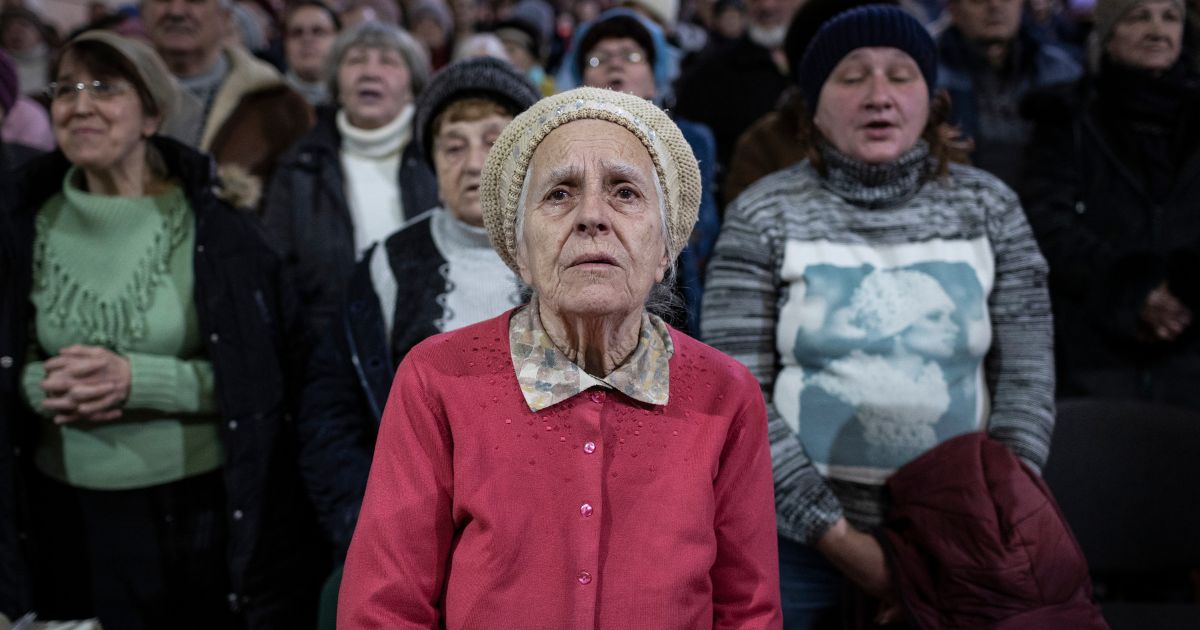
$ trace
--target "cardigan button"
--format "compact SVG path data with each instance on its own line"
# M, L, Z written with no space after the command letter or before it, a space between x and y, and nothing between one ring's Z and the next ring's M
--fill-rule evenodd
M229 420L227 426L230 431L236 431L239 425L237 420Z
M591 454L595 452L596 446L595 442L589 441L583 445L583 451L587 454Z
M578 582L582 585L588 585L592 580L592 576L589 572L585 571L581 571L577 577Z
M589 394L591 401L598 404L603 402L605 398L604 392L598 391L594 391Z
M587 518L593 515L594 510L592 505L586 502L581 505L580 509L580 513L582 517Z
M0 359L0 368L9 369L14 365L14 359L10 356L2 356Z
M232 518L236 521L241 521L244 515L242 511L239 509L234 511L232 514Z
M215 343L214 344L219 342L219 335L216 333L212 333L209 337L211 343Z

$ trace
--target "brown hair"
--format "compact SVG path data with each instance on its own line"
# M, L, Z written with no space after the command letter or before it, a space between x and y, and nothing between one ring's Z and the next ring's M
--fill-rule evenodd
M945 89L935 91L930 99L928 119L921 136L929 145L931 154L936 160L935 175L940 177L948 173L949 163L970 164L969 155L972 145L971 141L962 137L961 130L955 125L948 122L951 106L951 99ZM805 156L822 176L827 175L827 169L819 149L820 142L828 142L816 127L813 121L814 113L810 114L802 101L798 106L800 115L797 136L798 140L805 148Z
M452 102L436 117L430 126L431 133L429 137L436 137L443 124L455 122L471 122L481 120L493 115L514 116L511 109L491 99L482 97L469 97Z
M127 81L134 87L146 116L158 116L162 114L149 89L143 82L137 67L121 53L104 43L96 41L72 41L64 45L53 66L53 79L57 80L58 73L64 61L69 58L82 67L96 79L107 80L119 79Z

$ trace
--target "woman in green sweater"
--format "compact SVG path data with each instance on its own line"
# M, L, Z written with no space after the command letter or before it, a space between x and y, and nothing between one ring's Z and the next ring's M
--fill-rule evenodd
M240 372L251 360L239 355L263 350L263 343L238 344L239 336L277 337L276 331L259 329L281 322L282 292L266 270L274 259L255 255L266 246L245 237L238 244L250 253L220 254L222 262L204 264L203 226L222 228L214 243L245 232L203 181L207 158L155 135L179 99L175 81L149 47L105 33L92 32L67 44L48 90L52 122L66 167L58 191L39 203L36 192L27 196L34 207L28 340L20 378L24 403L41 418L32 425L32 466L41 520L62 526L76 508L83 540L50 540L33 546L33 605L40 614L96 614L106 628L233 627L238 608L253 608L251 580L237 570L264 558L246 548L262 537L238 533L266 522L284 522L261 495L285 492L275 487L248 499L244 488L265 481L266 462L288 459L276 446L278 431L259 413L231 419L233 390L217 391L222 366L214 349L221 340L236 352L223 360ZM268 402L285 360L255 375ZM90 611L83 597L59 607L47 592L73 590L90 591ZM214 299L234 301L244 312L212 316ZM260 612L247 613L252 626L289 626L282 618L268 623ZM229 446L234 436L264 441L254 448ZM84 578L81 585L65 585L54 573ZM43 162L39 177L56 167ZM257 322L255 333L237 335ZM210 258L219 257L210 241Z

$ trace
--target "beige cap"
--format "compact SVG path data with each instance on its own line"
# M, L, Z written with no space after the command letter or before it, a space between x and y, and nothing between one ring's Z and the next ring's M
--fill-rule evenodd
M161 121L166 121L179 109L180 87L157 53L145 43L119 35L113 32L101 30L91 30L78 35L65 45L63 49L70 49L74 43L89 42L96 42L106 45L128 60L136 69L138 74L137 78L146 88L159 111Z
M501 258L510 268L517 272L515 226L520 195L531 159L538 145L554 129L576 120L605 120L622 126L638 137L651 156L665 196L670 253L673 259L685 247L698 216L701 192L699 167L691 149L678 128L664 112L652 103L639 97L606 89L584 87L544 98L518 116L508 125L490 150L482 173L481 192L484 222L494 247Z

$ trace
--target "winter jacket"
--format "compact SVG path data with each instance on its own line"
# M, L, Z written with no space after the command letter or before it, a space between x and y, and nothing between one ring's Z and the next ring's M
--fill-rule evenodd
M995 72L956 27L951 27L941 35L938 41L938 86L948 92L952 102L952 120L960 126L963 134L975 140L976 148L972 157L978 167L993 173L1010 185L1016 181L1020 166L1021 151L1027 139L1028 127L1021 119L1017 106L1022 98L1032 89L1077 80L1082 71L1080 66L1067 52L1053 44L1041 41L1031 26L1023 25L1012 44L1009 65L1001 79L1004 92L1014 105L1005 117L1018 133L1002 141L983 137L980 116L980 98L978 83L985 76L997 76Z
M1120 139L1137 131L1125 112L1106 112L1098 97L1098 82L1088 79L1077 85L1032 95L1024 109L1036 122L1019 189L1032 227L1050 267L1050 287L1055 317L1059 396L1097 395L1147 399L1200 408L1200 337L1194 325L1173 342L1149 341L1141 329L1139 314L1151 291L1165 283L1194 313L1200 313L1200 213L1195 210L1200 193L1200 90L1182 102L1176 128L1167 132L1177 145L1173 155L1155 158L1172 162L1174 171L1150 168L1149 155Z
M345 190L345 179L340 158L342 140L335 121L336 110L329 108L319 111L317 125L282 157L270 184L264 204L264 220L271 243L278 250L295 279L310 330L321 331L329 325L345 295L345 285L351 274L357 257L354 241L354 229ZM398 179L404 218L410 219L437 205L437 182L416 142L409 142L401 158Z
M886 482L893 502L887 519L877 536L884 548L892 578L911 623L920 629L1081 630L1108 628L1093 601L1086 560L1043 479L1020 462L1006 447L981 433L970 433L947 441L901 468Z
M296 398L298 377L293 371L306 360L296 302L283 277L281 263L268 247L254 218L234 211L216 195L219 186L211 159L173 140L155 136L151 141L163 158L170 176L182 185L195 218L194 264L196 316L215 375L230 533L227 558L231 588L229 602L251 628L294 628L312 622L302 616L314 600L321 570L311 562L315 528L295 471L295 443L290 424L290 407ZM29 298L32 286L34 219L45 201L60 190L69 163L60 151L35 160L9 182L0 234L0 611L14 619L31 610L34 586L27 569L39 559L30 553L41 542L30 526L27 488L39 419L22 401L20 376L31 340L29 334L34 314Z

